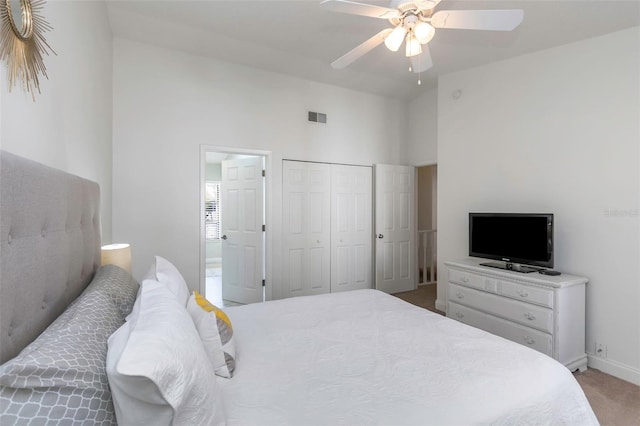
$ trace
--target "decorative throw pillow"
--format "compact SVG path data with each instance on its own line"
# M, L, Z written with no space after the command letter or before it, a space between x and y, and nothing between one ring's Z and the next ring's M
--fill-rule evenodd
M16 357L0 366L0 423L13 424L115 424L116 420L105 368L107 349L107 338L124 323L124 318L133 303L138 286L128 273L116 267L105 267L99 269L90 285L42 334Z
M196 291L194 291L187 304L187 309L190 314L203 343L208 357L215 370L215 373L219 376L228 378L232 378L235 368L235 344L233 336L233 329L230 321L227 315L221 310L212 304Z
M131 275L123 269L115 265L105 265L98 269L92 281L82 294L86 294L93 291L97 291L105 293L117 306L121 314L122 318L126 317L131 311L138 294L139 285Z
M225 424L223 406L214 371L208 360L198 334L188 313L164 284L147 280L143 284L140 295L139 312L113 334L109 340L109 348L107 356L107 372L112 393L118 423L124 425L154 425L158 424L189 425L210 425Z

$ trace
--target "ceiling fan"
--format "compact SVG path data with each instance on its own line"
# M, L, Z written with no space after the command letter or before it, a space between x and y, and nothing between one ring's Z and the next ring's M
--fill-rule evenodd
M433 38L436 28L506 31L514 30L523 21L524 11L519 9L499 10L434 10L441 0L392 0L390 8L345 0L323 0L320 4L323 8L332 11L388 20L392 27L383 30L331 63L334 69L343 69L371 50L384 42L387 48L395 53L405 41L405 54L411 61L410 71L417 73L423 72L432 67L432 61L427 44Z

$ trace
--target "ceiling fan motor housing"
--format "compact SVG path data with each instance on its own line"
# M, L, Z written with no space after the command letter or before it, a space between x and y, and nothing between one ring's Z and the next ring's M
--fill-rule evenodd
M428 0L409 1L403 0L392 0L389 7L399 9L402 13L406 10L413 9L424 9L422 10L433 9L440 1Z
M396 26L401 24L407 28L413 27L417 21L426 21L433 13L433 7L435 6L435 2L427 1L425 2L406 2L402 3L397 7L400 13L398 16L394 16L388 19L391 25ZM425 6L430 6L430 8L426 8Z
M407 42L406 56L411 57L422 53L421 45L428 43L433 37L435 33L434 28L429 24L427 19L422 15L422 11L415 8L415 3L404 3L402 6L406 7L399 17L390 18L389 21L396 29L403 28L402 33L406 35L406 44ZM387 44L385 39L385 43L390 50L396 51L399 46L392 43L394 45ZM429 15L431 14L432 10L429 10Z

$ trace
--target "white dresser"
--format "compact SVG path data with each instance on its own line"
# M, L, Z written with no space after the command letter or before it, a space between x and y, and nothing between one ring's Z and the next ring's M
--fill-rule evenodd
M447 316L462 322L530 347L548 355L559 361L572 371L578 369L583 372L587 367L587 359L585 351L585 288L588 278L565 274L557 276L548 276L537 273L522 273L481 266L485 261L471 259L445 263L449 270Z

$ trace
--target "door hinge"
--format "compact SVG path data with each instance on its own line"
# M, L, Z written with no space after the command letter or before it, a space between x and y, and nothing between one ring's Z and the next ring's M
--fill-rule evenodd
M262 226L262 231L265 232L266 230L266 226L264 223Z
M262 172L262 176L265 177L266 175L266 170L263 169Z
M265 287L266 285L266 281L264 278L262 281L262 286Z

